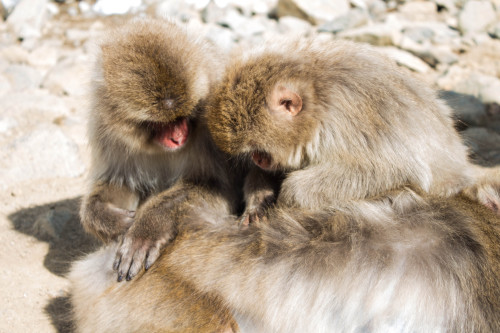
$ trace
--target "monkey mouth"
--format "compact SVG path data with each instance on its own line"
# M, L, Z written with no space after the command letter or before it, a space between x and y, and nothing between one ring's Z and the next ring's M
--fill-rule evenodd
M254 151L251 155L252 159L253 162L259 167L265 170L270 170L274 169L273 165L273 161L271 155L267 153L258 151Z
M176 150L184 146L187 142L190 130L189 122L186 117L182 117L175 120L175 121L164 124L159 124L155 132L155 141L159 143L163 147L169 150Z

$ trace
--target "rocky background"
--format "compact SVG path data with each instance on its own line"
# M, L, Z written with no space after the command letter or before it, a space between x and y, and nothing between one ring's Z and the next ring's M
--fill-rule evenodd
M108 29L137 16L170 17L199 27L201 33L225 50L230 50L237 44L250 45L262 42L271 35L301 34L306 35L323 34L338 38L373 44L399 64L443 92L443 96L456 110L458 127L471 150L472 157L482 165L500 165L500 0L487 1L467 0L402 1L392 0L188 0L184 1L120 0L76 1L22 0L0 0L0 300L0 332L38 332L69 331L67 295L68 283L64 277L73 259L89 251L95 244L81 231L77 214L79 199L85 188L85 176L89 160L85 130L89 77L96 41Z

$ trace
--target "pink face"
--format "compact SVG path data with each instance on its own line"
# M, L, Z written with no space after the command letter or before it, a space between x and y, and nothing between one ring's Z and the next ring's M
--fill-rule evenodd
M189 122L187 118L181 118L162 126L155 137L155 141L159 143L163 147L169 150L175 150L179 149L184 146L188 139L189 133Z

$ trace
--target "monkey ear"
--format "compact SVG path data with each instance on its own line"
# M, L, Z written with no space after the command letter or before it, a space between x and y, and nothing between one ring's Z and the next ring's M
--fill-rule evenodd
M287 88L282 85L276 85L271 93L269 104L270 109L275 112L284 114L288 114L294 116L298 114L302 109L302 98L295 92Z

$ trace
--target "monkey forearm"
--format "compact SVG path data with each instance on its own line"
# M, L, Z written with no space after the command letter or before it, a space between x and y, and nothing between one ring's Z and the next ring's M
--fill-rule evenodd
M104 182L96 182L93 187L90 193L84 197L80 211L81 222L85 230L105 242L115 239L126 231L132 223L139 200L138 195L124 186L120 187Z
M129 280L138 274L144 263L145 270L150 268L160 255L164 247L177 236L179 224L190 217L194 210L206 219L209 215L205 211L229 212L228 202L214 189L192 184L187 182L180 181L167 190L153 196L141 206L136 215L134 224L126 233L120 246L113 267L118 273L118 282L125 277Z

